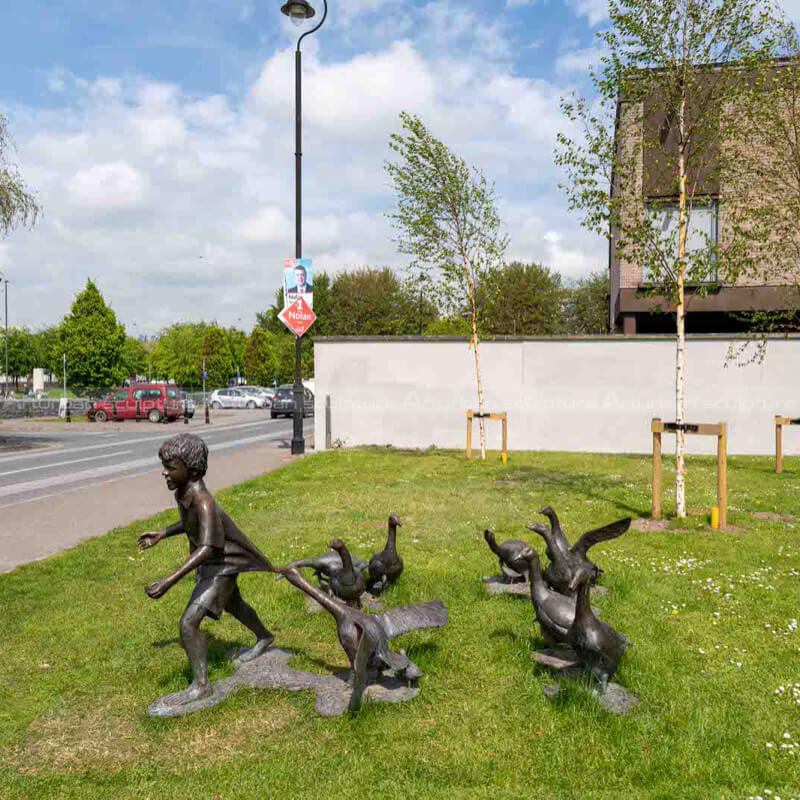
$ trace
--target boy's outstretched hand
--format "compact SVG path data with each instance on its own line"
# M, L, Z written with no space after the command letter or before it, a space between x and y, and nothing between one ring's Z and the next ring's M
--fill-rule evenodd
M171 585L167 579L162 579L155 581L145 587L145 594L152 599L157 599L163 596L167 592Z
M140 550L144 550L155 545L163 539L165 535L165 531L150 531L138 536L137 543Z

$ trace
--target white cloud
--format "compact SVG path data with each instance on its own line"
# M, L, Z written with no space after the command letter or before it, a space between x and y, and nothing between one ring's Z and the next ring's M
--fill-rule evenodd
M182 87L133 76L107 76L90 82L64 72L57 106L41 109L18 107L10 110L20 169L41 200L45 215L35 231L15 231L0 250L0 263L17 282L17 309L30 309L23 322L34 327L57 321L68 309L72 298L92 276L123 321L149 333L180 319L212 319L228 325L244 315L247 326L272 301L283 258L294 256L294 60L291 48L274 53L238 95L189 95ZM519 75L487 53L503 54L503 31L495 27L479 49L423 50L418 40L429 44L446 35L435 12L430 12L418 37L338 61L324 59L316 44L303 53L303 243L316 268L331 272L365 265L402 267L385 213L395 204L382 163L389 158L388 135L399 130L399 111L417 112L437 137L496 182L501 214L511 238L509 257L540 260L571 275L602 267L602 248L567 216L552 155L556 132L568 129L557 102L565 87ZM466 16L457 11L455 25L466 37Z
M590 66L597 68L600 66L600 60L604 51L598 47L589 47L562 54L557 58L555 67L558 75L570 75L575 74L588 76Z
M407 41L399 41L382 53L357 55L349 61L327 65L320 64L314 53L304 60L303 91L303 126L315 124L338 133L361 138L371 136L396 119L399 110L423 109L432 102L436 83L429 66ZM281 51L266 62L253 89L253 97L256 103L285 120L294 119L294 86L293 61L287 51Z
M533 4L536 0L506 0L506 6L512 8L525 6Z
M78 171L66 182L67 193L75 204L85 209L112 211L140 207L144 202L146 190L146 180L140 172L125 162L116 162L104 164L98 164Z
M541 263L569 278L579 277L593 271L607 268L608 253L606 240L588 234L574 223L552 216L545 218L545 213L532 213L530 206L516 205L503 207L503 215L514 234L507 255L507 259Z
M234 231L237 236L250 243L271 243L285 241L291 237L293 229L291 220L287 216L282 209L276 206L268 206L261 209L254 215L247 218L235 227Z
M568 0L569 5L579 14L586 17L590 25L594 27L607 18L608 14L608 4L607 0Z

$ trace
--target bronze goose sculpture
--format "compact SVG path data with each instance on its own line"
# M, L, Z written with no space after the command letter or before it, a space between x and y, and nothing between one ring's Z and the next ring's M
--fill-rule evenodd
M396 537L397 527L403 526L396 514L392 513L388 519L388 532L387 541L384 549L371 557L368 567L369 575L369 591L374 595L378 595L390 584L396 582L403 570L403 561L396 549Z
M330 589L333 595L350 605L359 608L361 607L360 598L366 588L366 580L363 573L354 569L352 558L344 542L337 538L330 542L330 546L340 557L342 564L342 568L332 573L330 580Z
M541 536L546 541L546 554L551 561L544 573L544 579L551 588L574 598L576 590L569 590L570 583L581 569L589 569L589 581L594 584L602 573L602 569L588 559L587 551L597 543L614 539L627 531L631 523L631 518L623 518L607 525L584 533L571 548L561 527L555 511L549 505L540 510L550 521L550 529L538 523L533 523L527 527Z
M334 549L322 555L293 561L286 567L303 568L311 568L318 583L325 590L329 592L331 576L343 568L343 563L340 554ZM363 573L367 568L367 563L356 556L350 554L353 568L356 572ZM282 579L283 575L278 574L275 579Z
M349 708L354 711L359 708L363 692L366 687L367 669L389 670L398 677L411 681L421 677L423 673L405 654L392 651L388 644L389 640L415 630L444 626L448 620L448 611L441 601L397 607L380 614L369 615L338 602L313 585L295 568L287 566L276 568L288 581L311 597L330 613L336 623L339 641L349 660L351 672L348 680L353 688Z
M525 580L528 574L528 563L523 554L530 550L530 545L520 540L507 540L499 544L497 543L493 533L488 530L484 530L484 538L491 550L498 558L501 571L505 577L513 581Z
M625 651L631 644L626 637L601 620L594 614L589 600L591 571L583 567L571 581L571 590L577 592L576 610L573 621L567 633L567 641L574 650L585 669L597 678L604 690L616 671L619 662Z
M554 646L560 643L566 643L568 632L574 620L576 604L573 599L552 590L547 586L543 578L538 554L529 546L524 555L530 576L531 590L531 598L536 618L539 623L543 639L548 646Z

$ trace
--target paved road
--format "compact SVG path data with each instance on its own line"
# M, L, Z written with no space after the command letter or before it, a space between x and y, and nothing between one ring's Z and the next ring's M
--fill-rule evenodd
M32 433L22 424L0 429L7 446L0 450L0 573L16 566L61 551L91 537L170 507L172 500L161 479L157 452L161 441L186 430L203 436L211 451L208 482L212 492L278 467L291 459L288 447L292 431L291 420L270 420L262 411L218 412L212 425L203 425L201 416L189 425L178 423L163 425L130 422L106 425L81 423L73 430L57 424L38 424ZM9 440L19 446L37 445L40 449L22 451L11 446ZM313 420L304 420L304 434L313 433Z

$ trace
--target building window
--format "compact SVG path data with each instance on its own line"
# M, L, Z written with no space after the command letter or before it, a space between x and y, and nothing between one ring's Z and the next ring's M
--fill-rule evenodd
M687 210L689 215L686 244L686 255L698 253L716 245L718 240L718 204L716 200L705 200L701 202L697 201ZM646 203L646 211L662 237L664 252L672 252L674 259L678 257L679 211L679 203L654 203ZM716 269L703 276L703 282L715 282L717 278ZM653 278L646 267L643 271L643 283L651 283Z

